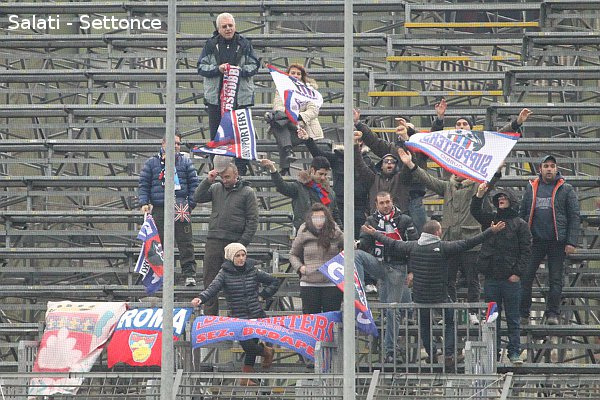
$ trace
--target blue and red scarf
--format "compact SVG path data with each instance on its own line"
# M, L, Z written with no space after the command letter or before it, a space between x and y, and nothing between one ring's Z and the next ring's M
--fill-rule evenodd
M322 185L311 180L310 182L306 183L306 187L307 186L311 188L316 192L319 197L320 201L323 205L328 206L331 202L331 200L328 195L328 192Z

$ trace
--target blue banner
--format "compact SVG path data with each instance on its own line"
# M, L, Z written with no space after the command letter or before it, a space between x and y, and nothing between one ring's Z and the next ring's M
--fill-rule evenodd
M248 320L244 319L214 316L199 316L193 323L191 340L193 349L225 340L246 340L256 338L276 344L296 352L307 358L314 360L316 341L333 342L334 323L342 321L341 311L316 314L292 315Z
M142 283L145 287L148 294L152 294L161 289L163 282L163 259L164 255L158 231L152 216L147 214L144 222L138 234L137 238L144 241L135 267L134 271L142 275Z
M376 326L370 309L367 302L366 295L364 291L355 267L354 269L355 306L356 316L356 327L364 332L373 336L378 336L378 331ZM344 258L343 251L321 266L319 270L329 279L342 291L344 291Z

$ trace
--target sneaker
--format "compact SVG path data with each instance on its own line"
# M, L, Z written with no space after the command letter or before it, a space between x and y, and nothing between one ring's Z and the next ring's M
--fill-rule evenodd
M187 277L185 281L185 286L192 287L192 286L196 286L196 281L194 277Z
M558 325L559 323L558 317L553 315L547 317L547 324L550 325Z
M479 319L476 313L469 313L469 323L472 325L479 325L480 323Z
M378 290L376 286L372 284L367 284L365 287L365 292L368 293L378 293Z
M508 356L510 362L516 365L520 365L523 364L523 360L521 358L519 354L512 354Z
M529 324L529 317L525 317L524 316L520 317L520 325L523 326L524 326Z
M385 363L390 364L394 363L394 359L393 354L387 354L384 361Z

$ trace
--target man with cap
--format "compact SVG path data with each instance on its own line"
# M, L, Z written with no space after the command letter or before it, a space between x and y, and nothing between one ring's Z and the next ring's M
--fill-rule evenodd
M246 246L252 241L258 226L258 205L255 191L250 187L249 183L240 178L235 164L231 162L231 158L220 156L215 156L215 169L209 171L208 175L197 188L194 194L194 200L199 203L212 202L212 209L205 247L205 254L203 266L204 288L207 288L214 279L219 271L224 260L224 248L231 243L238 242ZM218 315L218 301L215 297L205 303L205 315ZM221 178L217 182L217 177Z
M196 266L192 235L192 227L190 215L196 204L193 195L199 181L191 159L184 153L180 153L181 135L175 134L175 209L174 238L179 251L181 269L186 278L185 282L186 286L195 286ZM164 236L165 163L166 136L162 138L162 146L158 154L148 159L145 163L140 173L138 187L138 199L142 213L152 213L162 244Z
M580 212L577 194L571 185L567 183L558 170L556 159L553 155L547 155L541 160L539 173L538 177L530 181L524 193L521 204L520 213L521 218L528 222L533 238L531 261L522 277L522 284L523 290L520 308L521 324L528 324L532 300L531 295L533 281L541 261L547 256L547 263L546 268L549 274L549 290L546 305L545 319L548 324L553 325L559 324L560 306L563 282L564 262L566 256L575 252L580 232Z
M291 182L285 181L278 171L273 161L266 159L260 160L261 165L268 170L278 192L292 199L292 208L294 216L293 221L294 228L297 231L305 220L306 215L309 211L313 203L320 203L327 207L331 212L336 223L341 227L343 222L340 220L336 200L335 193L330 187L328 175L332 167L326 157L319 156L313 158L308 171L299 171L297 180Z

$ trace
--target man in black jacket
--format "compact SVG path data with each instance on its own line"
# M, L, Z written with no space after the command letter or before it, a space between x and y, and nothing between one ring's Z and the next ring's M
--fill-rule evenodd
M382 243L369 234L363 233L360 236L359 249L356 253L355 264L360 277L364 283L363 275L365 271L379 280L380 298L381 303L408 303L412 301L409 288L406 284L407 270L407 261L405 256L395 254L389 250L384 248ZM387 237L398 241L415 240L419 237L410 217L394 206L389 192L378 192L376 199L377 211L367 218L366 224ZM395 344L401 320L401 312L388 309L386 313L386 320L384 342L386 353L385 362L394 362L396 353Z
M448 276L447 267L447 257L463 252L481 243L493 234L505 228L505 222L494 224L483 232L467 240L449 241L441 241L442 229L440 223L434 220L430 220L423 226L423 232L417 241L399 241L388 237L374 228L367 225L363 225L362 232L371 235L398 256L404 256L408 258L408 272L407 281L408 285L413 287L413 300L417 303L433 304L438 303L450 303L447 285ZM454 314L452 309L444 309L444 351L446 367L451 368L455 365L454 355L455 351L454 320ZM422 341L429 358L434 362L436 351L432 346L430 334L431 324L431 308L419 308L419 329Z
M540 262L547 256L547 269L549 273L549 290L546 306L545 318L547 323L551 325L559 325L560 305L563 283L564 262L566 255L575 252L580 231L580 210L577 196L572 186L568 184L558 171L556 160L555 156L549 155L541 160L539 176L530 182L526 189L521 203L520 214L521 218L528 222L533 238L531 261L523 275L522 284L523 290L520 309L521 324L528 324L532 299L531 295L532 285Z
M506 227L503 231L485 240L482 245L478 260L479 272L485 275L484 293L486 302L496 302L498 307L497 330L497 347L498 357L501 353L500 346L500 315L503 308L508 329L508 336L509 342L507 347L509 360L516 364L522 363L520 356L520 331L519 310L521 295L521 284L520 280L530 260L531 254L531 234L527 223L518 216L518 203L513 192L509 189L497 190L492 199L492 203L496 207L496 211L492 212L485 211L483 203L484 196L488 189L488 183L481 183L478 188L477 192L472 198L470 210L472 214L483 227L489 226L493 221L506 221Z

